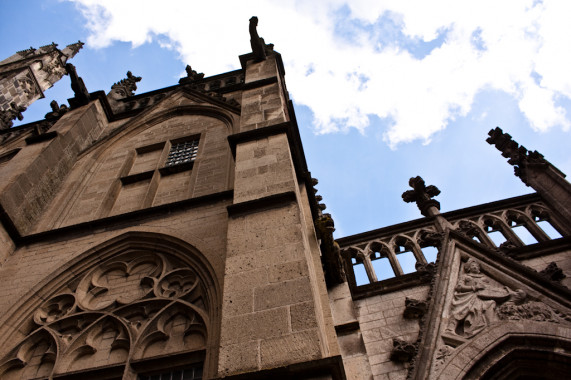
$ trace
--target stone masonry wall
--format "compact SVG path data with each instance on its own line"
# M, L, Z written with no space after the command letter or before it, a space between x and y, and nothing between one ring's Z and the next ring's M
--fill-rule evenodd
M52 204L35 230L37 232L47 229L62 227L145 208L228 190L230 177L232 172L230 151L226 137L229 133L228 126L221 121L212 117L197 115L173 116L157 124L143 129L131 128L131 132L107 144L100 149L93 150L81 157L62 190ZM171 141L186 138L199 139L198 153L192 169L169 175L162 175L156 170L164 168ZM128 183L122 183L120 178L145 172L150 173L148 177Z
M398 338L410 342L416 342L419 330L419 319L405 319L403 315L406 297L422 300L426 299L429 288L428 286L419 286L412 288L393 292L355 301L356 312L372 372L375 380L405 380L407 375L407 364L398 363L390 360L391 352L393 348L393 338Z
M13 222L22 234L31 229L66 177L75 162L77 154L88 146L99 135L106 124L102 121L103 113L98 103L92 103L69 115L65 115L60 122L51 129L59 134L53 139L23 147L16 157L1 168L3 179L0 189L0 201Z

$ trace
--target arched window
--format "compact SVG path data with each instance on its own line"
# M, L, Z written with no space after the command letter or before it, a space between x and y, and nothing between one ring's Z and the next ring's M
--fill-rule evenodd
M390 249L386 244L379 242L374 242L370 245L372 265L378 281L380 281L395 277L395 273L399 273L399 268L395 258L394 258Z
M167 241L162 243L155 238L150 245L146 236L138 236L136 241L125 241L107 246L103 251L95 251L71 267L60 271L59 275L51 279L51 283L64 284L59 287L47 286L51 293L34 297L27 303L36 303L28 317L18 323L28 326L27 336L0 361L0 379L56 378L111 379L120 378L127 372L139 374L141 379L152 378L158 373L183 373L190 379L201 379L204 362L208 356L206 350L211 339L211 327L217 317L217 290L210 271L204 267L204 259L196 259L198 252Z
M410 238L401 235L396 237L394 243L394 252L397 259L402 270L402 274L412 273L416 271L416 265L417 261L421 261L425 258L421 255L420 249Z

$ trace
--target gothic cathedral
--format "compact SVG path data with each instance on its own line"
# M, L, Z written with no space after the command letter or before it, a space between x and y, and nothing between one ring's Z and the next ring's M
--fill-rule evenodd
M121 379L125 380L272 379L565 379L571 375L571 184L540 153L526 149L497 127L488 138L515 169L516 175L536 193L440 214L437 188L415 176L402 200L416 203L423 218L333 240L334 222L325 212L306 163L292 103L289 98L281 55L256 34L257 18L250 19L251 52L239 57L241 69L208 77L187 66L187 75L176 85L141 94L134 93L141 78L130 72L107 92L89 92L69 60L82 48L79 42L60 50L55 44L22 51L0 63L0 379ZM51 102L52 109L43 120L12 127L26 107L66 74L75 94L66 106ZM533 243L523 242L521 231L533 237Z

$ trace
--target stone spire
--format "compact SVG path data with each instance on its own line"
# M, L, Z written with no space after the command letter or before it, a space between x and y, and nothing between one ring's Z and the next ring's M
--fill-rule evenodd
M551 208L567 221L568 231L571 234L571 184L565 180L565 174L545 159L543 155L536 151L529 151L512 139L511 135L505 133L498 127L489 131L489 137L486 141L490 144L494 145L501 152L502 156L508 158L508 163L514 166L514 174L521 179L523 183L532 188L539 193L546 202L550 204Z
M77 42L66 46L62 51L63 54L67 56L68 60L74 57L84 45L84 43L80 41Z
M13 124L13 120L23 118L22 113L26 108L36 100L44 97L44 91L51 87L66 74L65 63L70 59L82 48L83 43L79 41L61 50L57 48L57 44L53 43L36 49L32 47L18 52L12 56L0 62L0 129L10 128Z
M546 160L545 160L543 155L536 151L530 152L523 146L519 145L516 141L512 140L512 136L502 131L498 126L494 129L490 130L488 134L490 137L485 140L490 144L495 145L496 148L501 151L502 156L508 158L508 163L514 166L514 174L519 177L527 186L531 186L528 180L528 169L529 165L538 165L546 167L548 165L552 166L562 177L566 176Z

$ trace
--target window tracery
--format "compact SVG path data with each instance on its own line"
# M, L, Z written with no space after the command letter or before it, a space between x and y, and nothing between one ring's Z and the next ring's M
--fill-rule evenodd
M42 303L30 317L31 332L0 361L0 379L23 379L42 378L84 372L88 375L99 368L108 374L121 376L126 366L134 362L140 363L165 354L205 351L207 345L209 318L209 302L204 284L195 270L158 252L132 250L107 259L82 274L76 288L71 291L67 286Z

